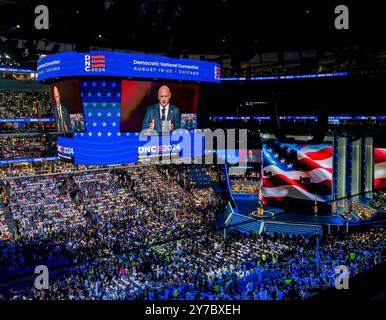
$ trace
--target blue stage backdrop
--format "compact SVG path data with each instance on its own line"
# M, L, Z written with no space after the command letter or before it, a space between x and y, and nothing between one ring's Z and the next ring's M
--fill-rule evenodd
M139 133L120 133L120 126L121 93L121 81L80 81L80 87L86 126L86 132L80 133L74 133L74 138L62 137L58 137L58 155L65 157L73 157L75 164L94 165L105 165L137 163L139 155L150 154L141 148L151 139L150 145L159 151L160 145L163 145L163 149L183 149L185 153L184 158L202 156L204 148L203 135L198 131L185 132L190 136L190 139L182 139L179 134L184 135L183 131L174 131L170 138L170 143L162 143L159 137L148 137L146 141L139 141Z

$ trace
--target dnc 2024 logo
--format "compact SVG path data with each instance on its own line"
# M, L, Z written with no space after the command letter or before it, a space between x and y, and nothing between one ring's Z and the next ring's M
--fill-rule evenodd
M74 155L74 149L71 147L66 147L58 145L57 148L59 153L71 155Z
M88 72L105 72L106 64L106 60L105 55L85 55L85 71Z

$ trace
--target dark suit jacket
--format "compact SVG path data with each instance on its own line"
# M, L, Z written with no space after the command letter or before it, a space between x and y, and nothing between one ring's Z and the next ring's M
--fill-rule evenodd
M250 162L257 162L257 159L255 155L248 155L247 157L247 161Z
M56 105L55 105L51 108L53 108L53 115L56 123L57 129L60 132L70 133L72 132L71 125L70 116L68 111L66 107L62 105L61 105L63 121L66 125L68 130L66 131L65 132L65 128L62 128L62 124L60 122L60 118L58 113L58 109Z
M192 120L187 120L184 126L184 129L189 130L193 130L194 128L194 121Z
M149 106L146 111L145 116L143 121L142 130L145 130L149 128L149 125L154 118L154 130L161 134L162 130L162 124L159 104L157 102L157 104ZM169 104L169 108L168 115L166 120L171 120L174 126L174 130L179 129L181 125L181 116L179 108L171 104Z

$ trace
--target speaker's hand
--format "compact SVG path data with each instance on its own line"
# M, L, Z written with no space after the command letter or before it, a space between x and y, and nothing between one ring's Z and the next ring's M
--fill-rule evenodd
M174 129L174 125L172 121L170 121L169 126L170 131L173 131Z
M154 123L154 119L153 118L149 125L149 129L154 129L155 125Z

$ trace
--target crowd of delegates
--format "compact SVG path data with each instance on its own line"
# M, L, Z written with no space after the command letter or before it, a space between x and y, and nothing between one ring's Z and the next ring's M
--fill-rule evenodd
M0 133L3 134L16 134L25 133L44 133L55 132L56 130L55 123L54 121L52 122L27 122L23 123L15 122L4 122L0 123Z
M173 166L140 166L124 168L115 168L66 174L8 179L10 190L9 207L16 223L15 237L0 241L0 269L12 270L25 266L68 258L75 266L68 275L60 277L46 290L27 289L23 290L13 290L5 295L10 299L249 299L263 300L300 299L307 297L307 288L319 288L332 285L334 281L334 266L348 265L352 276L367 269L380 262L386 247L386 231L381 229L359 233L327 235L320 242L318 256L315 250L315 236L289 236L274 234L244 234L237 232L228 233L226 239L214 229L217 213L224 211L225 202L211 188L185 190L184 179Z
M215 214L222 210L219 206L226 206L212 190L197 190L185 191L173 178L166 176L155 167L146 166L90 172L9 179L11 192L9 206L16 225L16 234L14 240L2 245L7 247L7 250L0 250L0 267L11 268L26 266L32 260L24 261L22 248L28 246L40 260L52 257L47 242L55 246L55 256L67 256L75 263L111 254L184 236L188 233L203 232L215 226Z
M7 184L0 180L0 208L4 208L8 206L9 202L9 199L6 188L7 186Z
M231 184L231 189L232 193L239 194L257 194L258 192L258 190L259 182L255 181L232 181Z
M349 221L354 219L353 218L353 217L350 212L340 212L339 215L344 219Z
M32 176L47 174L62 173L68 173L80 171L92 170L97 169L105 168L108 166L92 166L76 165L69 162L64 162L60 160L55 160L53 161L46 161L30 163L20 163L3 165L1 166L0 175L1 178L11 177Z
M375 192L374 191L373 198L369 203L370 205L378 210L386 211L386 193L384 190L380 190Z
M8 226L5 219L5 209L0 207L0 241L3 240L7 240L11 238L12 237L12 233L9 231Z
M363 204L357 202L351 201L349 201L348 208L349 211L354 213L361 219L366 220L372 218L375 214L376 212L377 211Z
M21 290L11 290L6 297L10 299L32 299L43 300L48 299L90 300L131 299L213 300L241 299L260 300L282 300L303 299L307 297L309 288L321 288L333 285L335 280L335 267L339 265L347 265L352 276L364 271L381 262L381 255L385 253L386 245L385 230L371 230L361 233L330 235L324 238L320 246L318 264L315 249L315 236L290 236L266 234L229 234L225 242L221 235L209 234L205 236L188 238L108 258L98 259L74 267L69 275L61 277L51 284L49 290L39 290L32 288Z
M9 201L8 195L6 189L6 184L4 184L0 179L0 240L3 240L11 238L11 233L9 232L7 224L5 220L6 208L8 207Z
M36 118L47 117L52 114L52 110L50 104L49 92L43 91L21 91L13 90L11 91L0 91L0 118Z
M32 238L47 235L65 230L69 230L85 223L85 218L81 211L77 209L69 194L65 193L58 185L61 177L51 176L45 177L35 177L10 180L11 196L10 208L17 226L18 233L27 238Z
M205 165L203 168L204 172L208 175L211 181L216 182L220 181L221 182L225 181L225 177L224 170L215 165Z
M51 156L55 154L56 148L56 139L50 136L46 135L14 135L10 136L0 136L0 143L1 147L0 152L0 159L10 159L25 158L38 157Z
M223 185L225 181L225 176L224 169L222 166L190 164L190 165L183 164L176 166L170 166L164 167L169 170L171 174L177 178L182 182L182 186L188 190L198 188L205 188L224 189Z
M230 177L230 186L232 193L239 194L257 194L259 186L260 180L260 174L257 169L253 168L247 168L245 172L241 172L233 167L232 174Z

